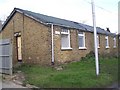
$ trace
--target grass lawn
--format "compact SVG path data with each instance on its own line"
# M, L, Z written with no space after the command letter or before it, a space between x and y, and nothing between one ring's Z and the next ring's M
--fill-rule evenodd
M77 88L82 88L101 87L105 87L113 83L118 81L118 58L101 58L99 59L100 65L100 75L98 76L96 76L95 69L95 61L93 57L85 57L87 58L83 58L81 61L77 62L73 62L68 64L61 65L63 68L64 69L59 71L54 68L45 66L31 65L27 65L25 64L18 68L16 69L19 70L20 70L25 73L26 78L25 83L27 83L43 88Z

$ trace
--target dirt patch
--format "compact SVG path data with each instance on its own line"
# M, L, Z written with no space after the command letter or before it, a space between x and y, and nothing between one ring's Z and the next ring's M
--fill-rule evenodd
M18 84L23 85L23 84L25 80L25 76L21 71L17 71L17 73L13 75L12 81Z

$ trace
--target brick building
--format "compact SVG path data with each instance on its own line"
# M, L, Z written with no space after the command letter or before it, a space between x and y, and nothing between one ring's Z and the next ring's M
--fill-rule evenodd
M120 33L118 33L118 54L120 57Z
M0 19L0 32L2 28L2 21Z
M30 11L24 10L17 8L15 8L7 19L3 25L1 33L2 35L2 39L10 39L13 47L13 63L17 63L19 61L24 63L45 64L49 65L52 63L51 62L56 64L58 63L62 63L70 61L75 61L80 60L81 57L85 57L90 51L94 51L94 44L93 27L88 25L58 18L53 17L36 13ZM117 39L115 34L109 32L104 30L99 27L97 27L97 36L99 52L100 55L113 54L117 53L118 45L116 44L118 39Z
M2 21L0 19L0 32L2 28ZM2 36L0 33L0 38L1 40Z

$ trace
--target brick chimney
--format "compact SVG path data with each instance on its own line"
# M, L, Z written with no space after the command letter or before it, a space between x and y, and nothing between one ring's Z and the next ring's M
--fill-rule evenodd
M110 29L108 28L106 28L109 33L110 31Z

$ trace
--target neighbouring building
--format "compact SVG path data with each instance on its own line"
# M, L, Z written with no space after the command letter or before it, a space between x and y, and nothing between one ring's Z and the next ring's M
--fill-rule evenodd
M0 19L0 32L2 28L2 21ZM0 33L0 38L1 40L2 36Z
M120 33L118 33L118 54L120 58Z
M2 28L2 21L0 19L0 32Z
M18 62L28 63L41 64L45 65L46 64L50 66L51 62L55 64L68 62L71 61L77 61L81 59L81 57L85 57L89 52L94 51L94 42L93 27L88 25L67 20L41 14L32 12L31 11L23 10L18 8L14 8L14 9L4 23L1 31L2 37L2 39L10 39L13 47L12 46L13 54L13 62L14 64ZM118 45L117 44L118 40L115 34L109 32L99 27L97 27L97 37L99 53L100 55L104 55L111 54L109 55L117 54L118 49Z

